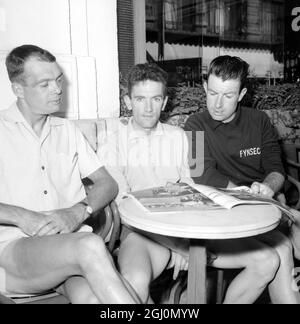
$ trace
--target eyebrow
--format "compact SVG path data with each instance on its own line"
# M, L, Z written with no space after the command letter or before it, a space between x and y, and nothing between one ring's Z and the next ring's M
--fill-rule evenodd
M237 92L235 91L231 91L223 94L226 95L234 94ZM214 90L209 88L208 91L209 91L216 93L220 93Z
M37 84L52 80L51 78L45 78L40 80L37 82ZM63 76L64 75L63 72L54 80L57 80Z
M157 95L155 95L150 98L158 98L158 97L162 98L165 97L161 94ZM134 95L133 98L146 98L146 96L138 95Z

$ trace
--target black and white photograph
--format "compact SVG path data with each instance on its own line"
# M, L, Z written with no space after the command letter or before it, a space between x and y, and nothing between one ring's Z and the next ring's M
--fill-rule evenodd
M201 320L200 304L300 304L300 0L0 0L0 300L0 304L88 304L99 305L89 314L100 320Z

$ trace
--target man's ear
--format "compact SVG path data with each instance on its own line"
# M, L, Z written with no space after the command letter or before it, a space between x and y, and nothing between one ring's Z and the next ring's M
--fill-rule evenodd
M131 100L129 96L127 95L125 95L124 98L124 100L128 110L132 110Z
M208 85L206 81L204 81L203 86L204 89L206 94L207 94L208 90Z
M161 111L164 111L166 107L169 97L167 95L164 99L163 107L162 107Z
M16 97L20 98L24 98L24 94L23 87L20 83L14 82L13 82L11 86L13 92L16 96Z
M245 96L247 92L247 88L243 88L239 96L239 98L238 102L241 102L244 97Z

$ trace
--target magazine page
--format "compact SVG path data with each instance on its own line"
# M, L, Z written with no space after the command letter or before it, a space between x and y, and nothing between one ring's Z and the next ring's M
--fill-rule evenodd
M200 185L195 184L193 187L211 199L216 203L219 204L225 208L230 209L236 206L245 204L271 204L277 207L288 217L290 221L295 222L295 220L290 208L273 199L266 196L259 195L251 193L250 188L245 186L228 189L218 189L211 187Z
M272 198L265 196L254 194L251 191L249 187L243 186L242 187L238 187L231 189L219 189L219 191L224 192L224 193L240 201L235 205L246 204L271 204L277 207L293 222L295 222L294 216L289 207Z
M197 210L218 209L223 208L208 197L194 188L187 184L183 183L169 183L165 186L161 187L156 187L139 191L131 192L125 196L132 198L137 205L141 208L148 212L171 212L187 210Z
M252 194L249 187L239 187L231 189L215 189L217 188L197 184L189 185L185 183L168 183L166 186L156 187L130 193L125 196L131 197L138 206L148 212L171 212L187 210L194 210L223 209L221 208L230 209L238 205L261 204L271 204L276 206L281 209L283 213L287 216L290 221L295 222L294 217L289 207L283 205L279 202L273 199L259 195Z
M233 195L230 195L230 194L227 190L219 189L213 187L205 186L206 185L192 184L193 188L200 192L207 197L213 201L217 204L227 209L231 209L231 208L240 204L243 203L242 201Z

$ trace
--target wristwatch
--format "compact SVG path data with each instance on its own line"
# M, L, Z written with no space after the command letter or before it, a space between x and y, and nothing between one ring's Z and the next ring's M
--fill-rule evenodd
M94 212L92 207L86 202L85 201L81 201L80 204L83 204L86 208L86 212L90 215Z

